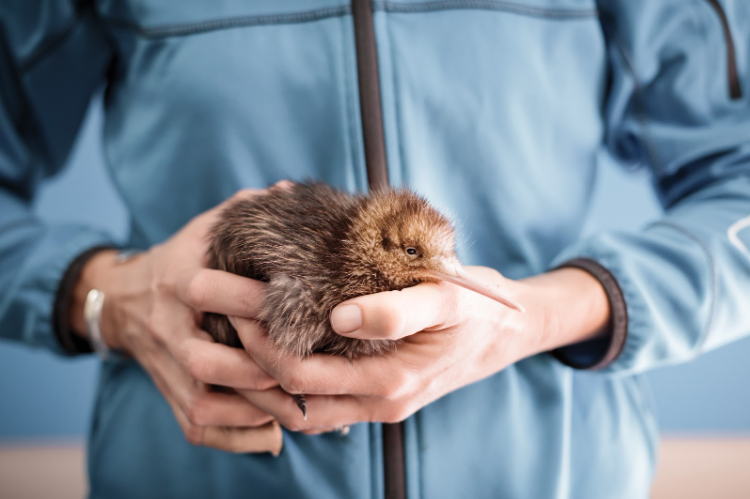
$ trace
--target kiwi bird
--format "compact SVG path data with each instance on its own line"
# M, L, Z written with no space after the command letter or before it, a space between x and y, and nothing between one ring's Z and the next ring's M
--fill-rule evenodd
M399 290L424 282L447 281L480 293L519 311L523 310L522 306L467 278L455 253L455 230L450 220L429 204L426 199L407 189L388 189L353 195L342 192L322 183L295 183L289 188L273 187L263 194L231 203L222 213L212 230L208 253L209 267L267 282L268 286L258 319L265 323L269 338L284 351L302 357L318 351L352 358L382 354L394 349L398 342L389 340L364 340L338 335L332 330L329 319L332 309L341 302L362 295L392 290ZM204 327L216 341L235 347L242 346L236 331L225 315L205 314ZM306 417L304 396L296 396L296 401Z

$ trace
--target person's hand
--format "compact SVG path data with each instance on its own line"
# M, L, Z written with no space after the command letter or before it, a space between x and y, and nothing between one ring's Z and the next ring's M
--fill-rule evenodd
M149 374L170 405L189 442L234 452L279 452L282 444L281 429L271 416L232 390L214 390L211 384L236 389L265 389L277 385L276 381L262 370L245 351L215 343L207 333L201 330L202 314L208 312L251 318L256 317L266 284L206 267L207 236L219 213L231 200L196 217L170 239L123 263L117 263L115 251L102 251L87 263L76 286L70 312L71 327L78 332L85 331L82 312L86 295L92 287L104 291L105 299L101 320L103 338L110 348L120 350L136 359ZM256 195L262 191L243 190L232 199Z
M239 390L245 397L291 430L327 430L359 422L399 422L427 404L457 389L496 373L518 360L565 345L591 339L605 332L609 318L609 307L604 290L594 277L579 269L563 269L522 281L509 281L493 270L482 267L466 267L467 271L479 280L499 288L526 307L527 313L516 312L485 297L449 284L421 284L407 289L358 297L337 306L331 314L332 327L340 334L363 339L402 339L396 351L380 356L352 360L319 353L303 359L278 352L258 323L239 317L230 317L247 350L260 366L280 382L280 386L262 390ZM304 420L290 394L307 394L308 419Z

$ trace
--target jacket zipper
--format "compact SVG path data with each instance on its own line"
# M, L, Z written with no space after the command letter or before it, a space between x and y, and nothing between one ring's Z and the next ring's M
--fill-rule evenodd
M716 12L721 23L726 43L727 51L727 65L729 88L729 94L732 99L740 99L742 96L742 91L738 74L734 44L725 11L718 0L706 0Z
M371 0L352 0L352 13L354 28L360 105L365 159L369 186L371 190L383 189L389 185L382 113L380 87L372 5ZM382 425L384 484L385 499L406 499L406 484L403 436L403 423Z
M381 104L377 54L374 29L372 5L370 0L352 0L352 12L354 25L360 105L364 144L365 160L369 185L371 189L380 189L388 186L388 178Z

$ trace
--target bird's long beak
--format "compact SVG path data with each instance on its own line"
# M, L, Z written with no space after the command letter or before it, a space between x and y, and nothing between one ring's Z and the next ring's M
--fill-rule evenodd
M436 279L456 285L485 296L502 304L516 311L524 313L525 309L522 305L479 282L475 280L467 274L459 264L456 263L449 266L448 272L444 272L436 270L429 270L428 273Z

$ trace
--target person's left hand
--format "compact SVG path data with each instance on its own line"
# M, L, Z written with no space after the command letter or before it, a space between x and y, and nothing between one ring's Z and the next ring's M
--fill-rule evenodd
M491 375L520 359L564 345L592 338L605 329L610 314L605 293L596 279L579 269L563 269L522 281L513 281L486 267L466 267L467 271L480 281L499 287L506 294L524 305L527 313L519 313L485 297L450 284L425 283L399 291L386 292L354 298L337 306L331 315L332 327L340 334L355 338L402 340L394 351L382 356L364 357L353 361L326 354L314 354L304 359L282 353L271 343L258 323L244 318L230 318L247 350L261 367L279 381L281 386L262 391L238 390L255 405L273 416L287 429L309 433L321 432L359 422L400 422L431 402L450 392ZM304 420L290 393L307 395L308 420ZM361 325L357 327L357 310L361 312Z

